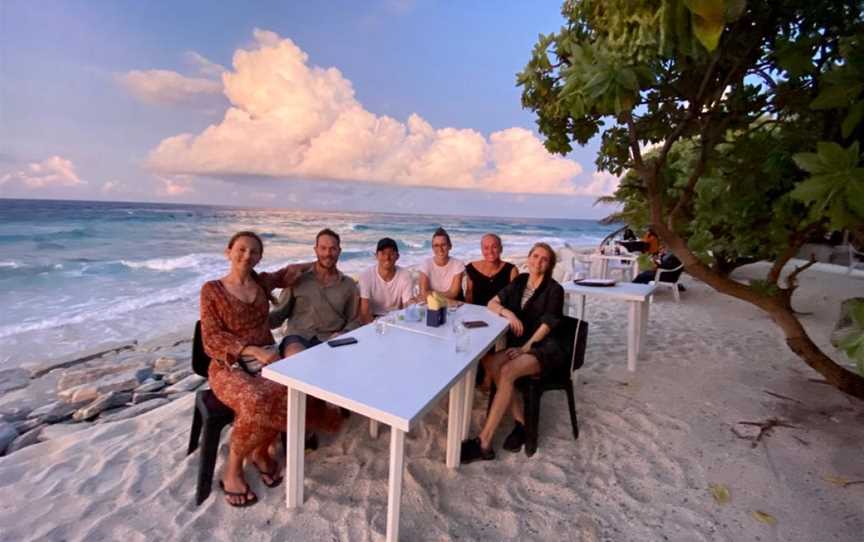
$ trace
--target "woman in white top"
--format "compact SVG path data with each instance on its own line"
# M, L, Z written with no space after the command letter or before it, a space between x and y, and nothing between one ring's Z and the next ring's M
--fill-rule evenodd
M432 243L433 257L426 260L419 266L421 291L424 298L429 292L438 292L448 299L458 300L462 299L462 279L465 269L464 263L460 260L449 257L452 244L448 233L442 228L438 228L433 234Z

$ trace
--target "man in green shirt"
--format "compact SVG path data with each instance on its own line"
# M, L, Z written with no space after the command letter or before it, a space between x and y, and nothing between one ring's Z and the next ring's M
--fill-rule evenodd
M269 313L270 329L283 325L284 338L280 344L281 356L286 357L316 345L344 332L357 328L360 324L358 318L359 292L355 281L338 270L337 263L341 250L339 234L329 229L324 229L317 234L314 248L317 260L314 266L300 276L292 288L283 289L276 307Z

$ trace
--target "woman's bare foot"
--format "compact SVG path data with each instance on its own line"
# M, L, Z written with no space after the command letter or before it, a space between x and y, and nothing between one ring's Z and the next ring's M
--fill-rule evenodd
M282 479L279 475L279 467L278 463L269 451L269 445L261 449L257 450L251 454L250 459L260 473L262 482L269 487L274 487L280 484Z

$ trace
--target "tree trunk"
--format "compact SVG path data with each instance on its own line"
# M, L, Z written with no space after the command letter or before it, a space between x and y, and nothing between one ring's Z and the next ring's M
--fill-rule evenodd
M838 364L823 352L809 337L800 322L791 310L778 303L770 305L766 310L785 334L788 347L812 368L824 377L827 382L845 393L860 399L864 399L864 377Z
M838 364L823 352L809 337L789 304L782 299L760 294L749 287L730 278L722 276L702 263L689 249L685 240L661 223L654 223L655 230L666 244L682 262L687 272L720 292L753 304L768 313L785 334L787 346L807 364L825 378L828 383L851 396L864 400L864 377Z

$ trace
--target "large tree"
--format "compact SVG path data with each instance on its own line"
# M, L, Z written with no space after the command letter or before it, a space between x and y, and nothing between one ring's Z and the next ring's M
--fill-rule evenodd
M785 335L788 346L831 384L855 397L864 398L864 377L833 361L809 338L790 303L804 264L782 278L781 271L808 238L836 230L861 228L864 218L864 175L858 142L864 134L864 27L861 0L774 0L767 2L736 0L571 0L562 6L566 24L556 35L540 36L529 64L519 76L523 105L535 111L548 150L564 154L600 133L602 142L597 167L623 177L615 198L624 203L623 214L630 222L649 224L683 263L688 273L721 292L751 303L769 313ZM771 265L764 279L746 284L729 277L736 265L766 259Z

